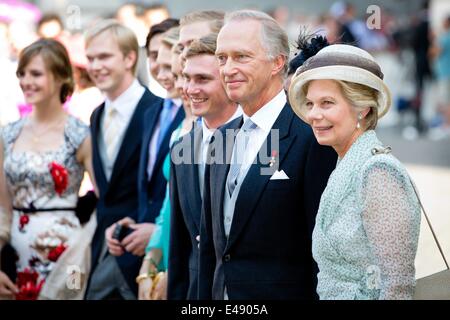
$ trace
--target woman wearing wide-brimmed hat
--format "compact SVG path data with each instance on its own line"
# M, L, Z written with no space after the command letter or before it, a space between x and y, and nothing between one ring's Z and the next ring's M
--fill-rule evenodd
M374 130L378 120L388 111L391 101L391 95L383 80L383 75L379 66L371 55L364 50L348 45L338 45L325 47L307 60L296 72L289 90L289 97L294 111L302 119L310 124L319 143L333 147L339 156L337 165L322 196L313 235L313 255L319 267L317 291L321 299L411 299L414 293L415 279L414 261L417 249L420 223L420 207L407 171L403 166L378 139Z

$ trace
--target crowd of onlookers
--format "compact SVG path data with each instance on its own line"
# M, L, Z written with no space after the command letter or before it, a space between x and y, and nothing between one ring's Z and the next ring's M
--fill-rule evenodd
M439 28L431 30L430 25L430 15L427 5L413 14L407 15L400 15L380 6L380 23L373 29L368 29L365 24L372 13L364 13L356 6L339 0L332 4L327 12L320 15L309 15L293 12L286 7L282 6L267 10L286 30L293 43L296 38L301 26L308 26L308 30L326 35L330 43L337 42L353 43L370 52L388 52L393 55L396 63L406 67L405 81L412 84L404 86L394 93L394 105L401 121L409 112L413 120L399 122L404 129L404 138L414 138L425 132L431 139L442 139L448 136L449 117L448 108L445 103L447 82L449 78L448 71L449 56L448 41L449 34L448 19L438 23ZM4 103L0 108L0 124L5 124L27 113L30 109L24 102L14 76L14 71L18 51L37 37L41 36L58 38L66 44L76 71L81 79L77 92L86 91L83 95L77 95L71 103L74 114L86 120L86 114L91 114L74 105L86 105L82 107L91 110L83 97L98 99L98 93L90 87L83 71L84 63L81 26L66 26L61 16L50 13L42 13L30 5L25 7L11 8L12 12L24 9L27 15L1 13L0 18L0 64L3 70L11 70L2 74L0 84L3 88L1 96ZM157 4L146 6L134 3L129 3L118 8L116 12L104 17L115 17L136 33L140 46L144 47L147 31L152 25L160 22L169 16L169 11L165 5ZM146 73L146 60L141 58L140 65L139 79L150 84L157 95L164 96L164 91L153 78ZM424 101L423 91L430 89L439 98ZM424 114L424 103L432 104L429 111ZM26 20L20 19L27 16Z

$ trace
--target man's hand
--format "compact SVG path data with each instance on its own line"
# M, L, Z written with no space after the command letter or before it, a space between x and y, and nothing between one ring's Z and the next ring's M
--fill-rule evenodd
M0 271L0 300L3 299L13 299L18 290L17 286L14 284L4 272Z
M143 256L145 253L145 249L147 245L155 227L155 224L151 223L141 223L139 224L130 224L129 227L136 230L130 234L122 240L121 244L123 248L127 251L137 256Z
M117 224L128 226L135 224L134 220L128 217L124 217L126 218L120 220L116 223L107 228L105 232L105 236L107 243L109 253L114 256L119 256L123 255L125 251L121 244L117 239L113 239L112 236Z

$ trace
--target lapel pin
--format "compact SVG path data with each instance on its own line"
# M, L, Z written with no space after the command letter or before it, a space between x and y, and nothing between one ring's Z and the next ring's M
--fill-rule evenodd
M272 167L276 162L277 152L276 150L272 150L271 159L269 161L269 167Z

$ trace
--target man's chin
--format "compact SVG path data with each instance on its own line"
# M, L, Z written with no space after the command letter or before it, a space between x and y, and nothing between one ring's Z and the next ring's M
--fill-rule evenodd
M230 91L232 92L227 92L227 96L228 96L230 100L236 103L239 103L240 99L241 101L242 96L241 94L235 91Z
M190 107L191 104L190 99L186 99L182 97L181 99L182 99L183 106L188 107Z
M106 92L110 90L111 90L111 86L104 82L100 82L102 83L97 83L95 84L98 89L102 91Z
M203 117L205 114L205 109L200 107L196 108L191 105L191 111L194 116L199 117Z

